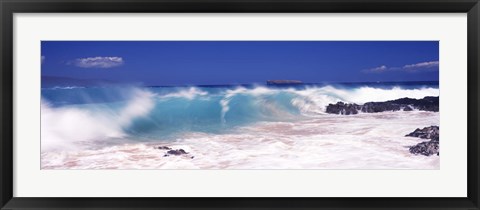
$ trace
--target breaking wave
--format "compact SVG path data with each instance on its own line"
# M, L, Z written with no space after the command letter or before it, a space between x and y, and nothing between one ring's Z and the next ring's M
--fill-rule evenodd
M175 136L187 132L221 133L227 132L238 126L261 121L293 121L301 119L318 117L325 114L325 109L328 104L340 101L360 104L373 101L385 101L406 97L419 99L428 96L439 96L439 89L435 87L404 88L400 86L385 88L367 86L355 87L321 86L309 86L284 88L259 86L214 86L210 87L164 87L80 88L48 89L42 90L41 118L42 122L42 150L48 150L66 146L65 142L82 142L99 141L109 139L122 139L127 138L142 141L165 139L175 139Z

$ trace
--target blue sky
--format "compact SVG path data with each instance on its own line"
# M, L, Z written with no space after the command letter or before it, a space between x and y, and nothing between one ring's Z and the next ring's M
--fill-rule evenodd
M267 80L276 79L289 79L300 80L307 83L334 82L414 81L438 81L439 59L438 41L272 41L42 41L42 76L52 76L94 80L107 80L115 82L136 83L147 85L198 85L263 83Z

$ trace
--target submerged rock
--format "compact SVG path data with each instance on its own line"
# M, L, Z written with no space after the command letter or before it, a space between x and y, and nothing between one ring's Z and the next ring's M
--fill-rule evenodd
M344 103L342 102L338 102L335 104L329 104L326 108L326 112L332 114L341 114L345 115L356 114L360 111L367 113L373 113L389 111L398 111L402 110L407 111L411 111L414 109L425 111L439 112L439 97L425 97L421 99L404 98L382 102L368 102L362 105Z
M167 157L171 155L175 155L175 156L188 154L189 153L182 149L173 149L169 147L165 146L159 146L154 148L162 150L168 150L164 155L163 157ZM193 159L193 156L190 157Z
M167 154L172 155L179 155L188 154L187 152L182 149L177 149L179 150L169 150L167 153Z
M171 148L166 146L158 146L160 147L156 147L156 149L167 150L171 150Z

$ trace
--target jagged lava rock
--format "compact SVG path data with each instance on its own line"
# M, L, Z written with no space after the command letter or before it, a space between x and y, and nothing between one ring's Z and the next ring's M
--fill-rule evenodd
M412 111L412 108L420 110L427 111L438 112L439 108L439 97L425 97L421 99L404 98L382 102L368 102L362 105L343 103L345 102L338 102L335 104L329 104L326 108L326 113L337 114L341 114L345 115L356 114L360 111L367 113L373 113L389 111L398 111L402 110L407 111Z
M428 111L437 112L439 111L439 97L428 96L421 99L403 98L391 101L387 101L389 102L402 105L410 105L417 109L424 111Z
M361 108L362 113L363 112L370 113L374 113L388 111L398 111L402 109L404 107L399 104L397 104L389 102L367 102L369 103L365 103Z
M410 147L409 151L413 154L419 154L423 155L428 156L436 154L439 155L439 126L432 126L428 127L425 127L421 129L418 128L413 132L412 133L405 135L411 137L416 137L424 139L430 139L430 141L425 141L418 144L414 146Z
M431 127L426 127L421 129L419 128L418 128L414 131L406 135L408 137L416 137L424 139L439 139L439 126L429 126Z
M326 111L327 113L338 114L348 115L352 114L356 114L359 112L357 111L361 109L361 106L356 104L346 104L342 102L338 102L335 104L331 104L327 106Z
M422 142L414 146L410 147L409 151L413 154L419 154L423 155L428 156L436 154L439 155L439 141L432 140L430 141Z

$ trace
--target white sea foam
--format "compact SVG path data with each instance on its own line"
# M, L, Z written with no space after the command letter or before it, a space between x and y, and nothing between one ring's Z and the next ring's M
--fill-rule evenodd
M195 87L191 87L187 89L182 89L176 92L170 93L159 97L162 98L169 98L173 97L180 98L185 98L191 100L199 96L206 96L208 93L205 91L203 91Z
M96 150L88 150L64 152L42 152L42 169L190 169L438 169L440 157L409 154L408 147L424 141L423 139L404 136L415 129L438 124L439 120L439 113L418 111L410 112L390 112L344 116L334 115L322 115L317 118L293 122L262 122L238 128L235 132L224 134L188 133L172 142L159 142L152 144L127 144L114 146ZM190 154L177 156L172 155L164 157L166 150L154 149L155 145L169 146L174 149L183 149Z

